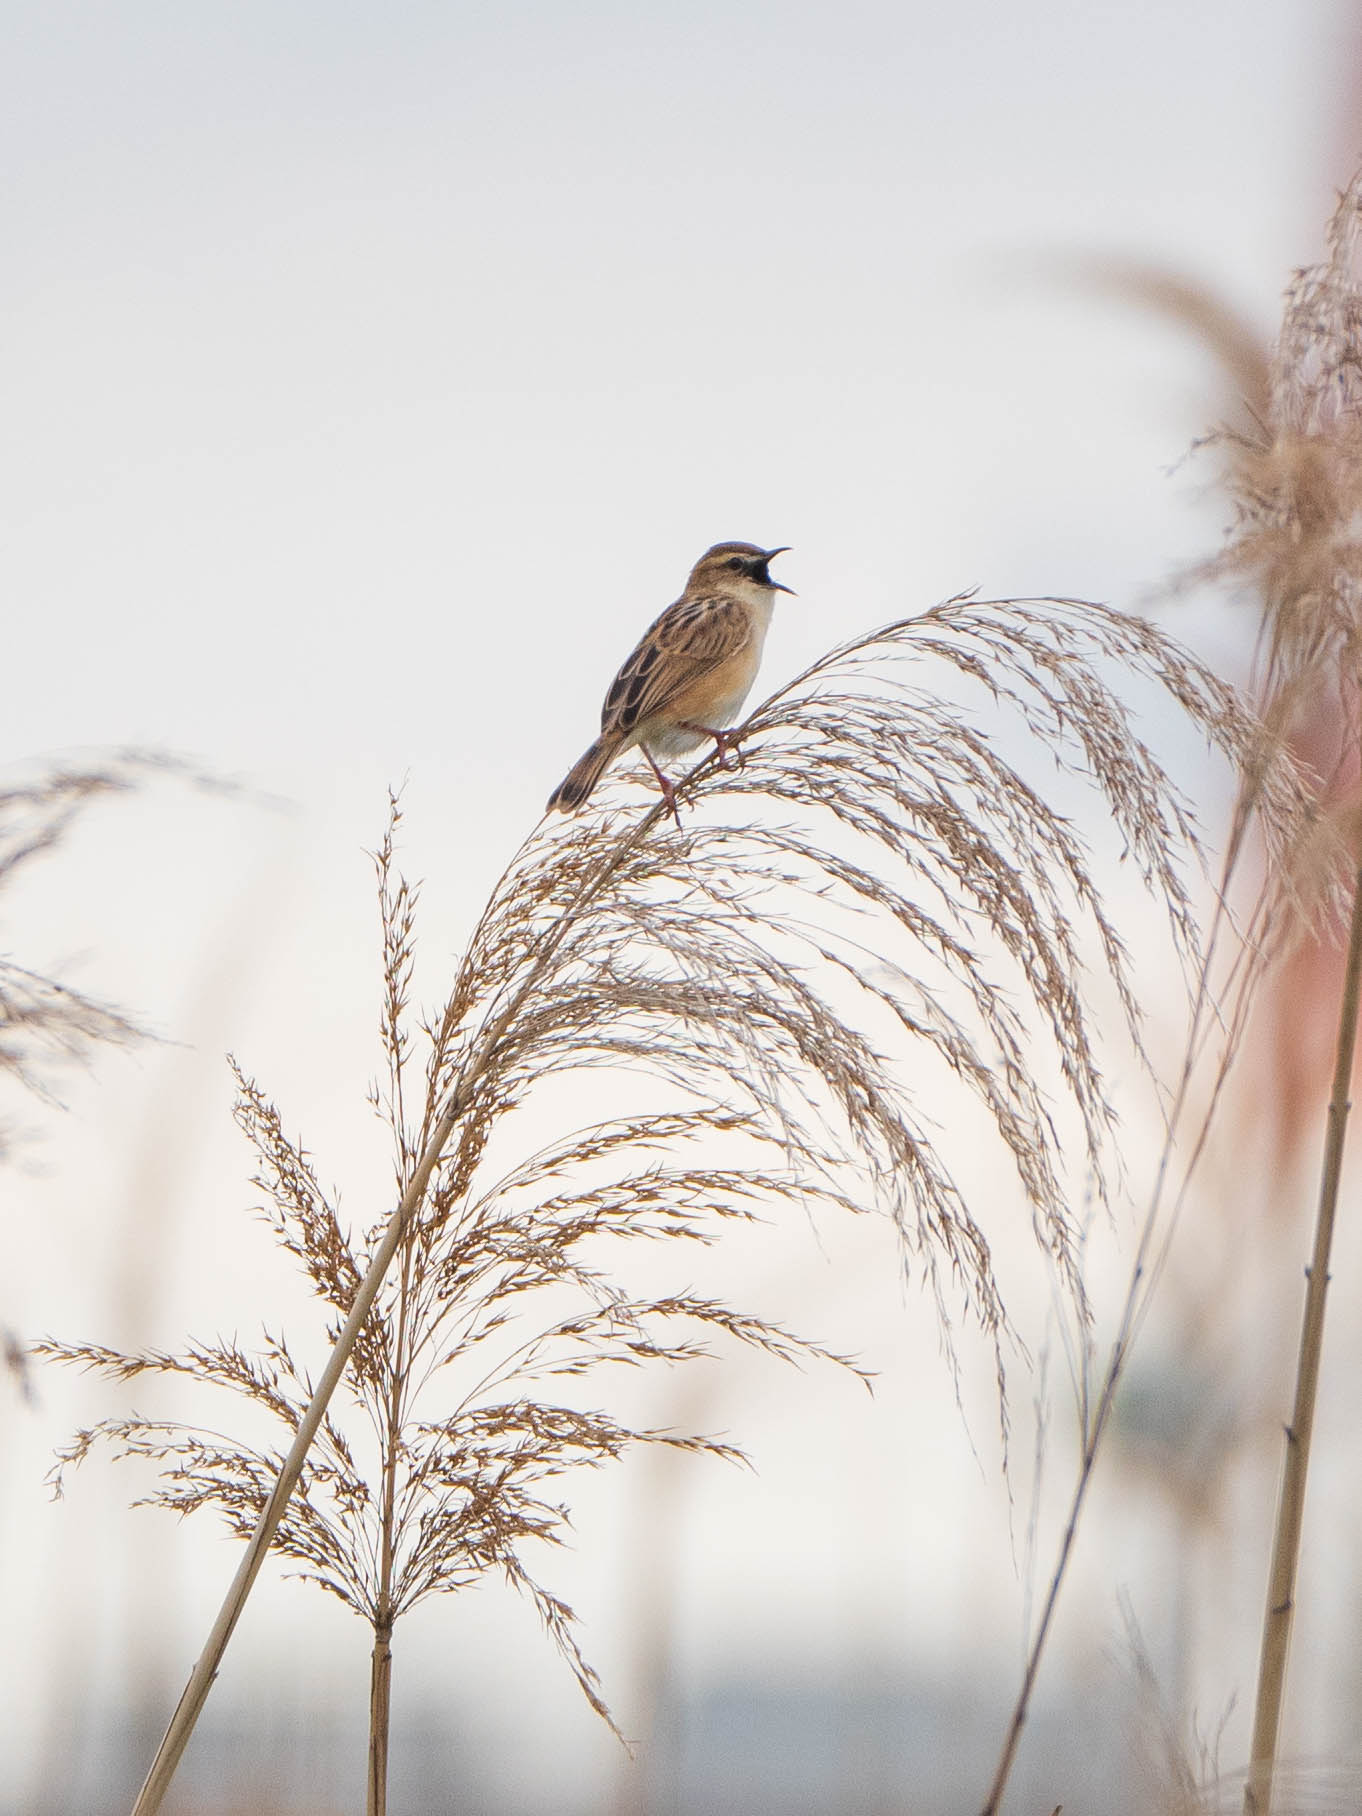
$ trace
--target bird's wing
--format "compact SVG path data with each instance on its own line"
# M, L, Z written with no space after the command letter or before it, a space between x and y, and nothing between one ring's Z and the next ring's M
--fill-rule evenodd
M737 655L751 639L752 627L748 611L741 602L720 595L678 600L666 609L644 635L609 688L602 711L602 735L625 734L661 712L696 681Z

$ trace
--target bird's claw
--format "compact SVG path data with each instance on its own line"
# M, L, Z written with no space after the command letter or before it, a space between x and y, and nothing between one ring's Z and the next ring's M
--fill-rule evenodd
M742 768L745 764L745 757L741 748L742 729L724 730L692 723L687 723L681 728L714 739L716 759L720 768ZM731 752L734 760L731 766L728 759Z
M675 788L667 778L660 777L663 798L673 817L679 831L682 825Z

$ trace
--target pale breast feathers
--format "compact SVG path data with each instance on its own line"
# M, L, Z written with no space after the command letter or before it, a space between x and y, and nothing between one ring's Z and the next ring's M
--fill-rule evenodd
M606 697L602 713L602 732L628 732L661 711L703 676L736 656L750 641L752 630L749 614L739 602L721 597L677 601L663 612L622 667Z

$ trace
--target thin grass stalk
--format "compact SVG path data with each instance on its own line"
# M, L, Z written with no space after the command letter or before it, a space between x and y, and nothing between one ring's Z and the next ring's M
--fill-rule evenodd
M433 1129L406 1190L391 1217L353 1303L221 1607L133 1807L132 1816L156 1816L208 1696L236 1624L274 1538L309 1451L389 1267L473 1089L520 1010L583 910L608 882L635 844L647 835L665 808L660 802L648 810L619 843L612 858L586 880L544 942L538 958L480 1044Z
M392 1656L391 1651L392 1621L388 1620L375 1623L371 1665L371 1688L368 1785L365 1816L386 1816L387 1806L386 1796L388 1769Z
M993 1780L979 1816L997 1816L1013 1767L1017 1750L1028 1719L1035 1683L1067 1570L1095 1460L1095 1444L1084 1457L1061 1544L1055 1572L1051 1580L1033 1644L1029 1652L1022 1682Z
M1359 866L1355 884L1318 1211L1304 1307L1294 1404L1286 1444L1265 1616L1248 1779L1245 1788L1245 1816L1269 1816L1294 1606L1306 1487L1322 1350L1330 1255L1344 1150L1362 985L1362 870Z
M1147 1252L1154 1233L1152 1217L1146 1225L1133 1274L1134 1283L1103 1383L1102 1390L1084 1447L1064 1531L1035 1636L1030 1647L1021 1684L993 1780L979 1816L998 1816L1029 1714L1036 1681L1068 1569L1088 1491L1093 1478L1099 1449L1111 1416L1138 1309L1137 1289L1145 1274Z
M392 1589L396 1541L395 1501L398 1452L401 1440L403 1384L405 1378L410 1306L411 1242L404 1247L398 1329L391 1386L387 1406L382 1488L382 1525L379 1582L372 1659L368 1781L366 1816L385 1816L389 1743L391 1668L391 1637L394 1621Z
M1176 1093L1169 1110L1156 1175L1131 1266L1120 1322L1107 1360L1095 1406L1090 1415L1088 1389L1081 1384L1081 1455L1066 1521L1041 1614L1030 1647L999 1761L979 1816L998 1816L1030 1711L1039 1670L1071 1560L1080 1521L1127 1360L1169 1250L1182 1203L1207 1142L1219 1099L1241 1040L1256 978L1269 944L1271 893L1262 895L1244 935L1244 951L1254 956L1232 969L1232 1004L1226 1023L1211 986L1218 948L1226 926L1224 905L1241 857L1264 777L1261 771L1241 793L1216 894L1218 905L1203 957L1192 1005L1191 1024ZM1202 1043L1210 1026L1223 1024L1225 1039L1211 1093L1183 1173L1177 1199L1156 1248L1177 1133L1187 1106Z

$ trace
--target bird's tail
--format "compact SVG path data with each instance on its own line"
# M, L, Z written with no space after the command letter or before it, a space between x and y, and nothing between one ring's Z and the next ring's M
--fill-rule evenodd
M618 751L618 743L597 739L572 768L547 802L547 810L573 811L586 801L603 773Z

